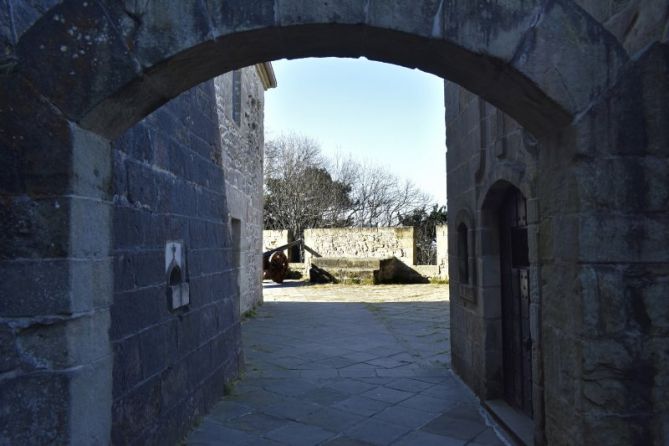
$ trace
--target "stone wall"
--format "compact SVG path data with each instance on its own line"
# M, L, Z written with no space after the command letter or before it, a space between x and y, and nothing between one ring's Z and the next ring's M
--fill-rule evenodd
M377 258L384 258L395 257L408 265L413 265L415 261L415 243L413 227L392 227L390 228L342 228L308 229L304 230L304 241L305 245L323 257ZM305 263L309 264L312 254L307 251L305 255Z
M448 239L448 228L447 224L442 226L436 226L437 264L439 278L447 279L449 275L449 262Z
M242 102L244 111L238 124L231 119L228 111L232 98L232 72L203 84L178 97L149 116L114 142L113 163L113 216L114 300L111 309L110 337L114 354L113 378L112 439L114 444L176 443L198 417L222 395L225 383L238 376L242 361L240 330L240 301L247 306L261 299L260 235L262 220L262 89L253 68L242 69ZM165 244L167 240L183 240L186 253L185 279L190 286L190 305L170 312L166 295Z
M231 225L239 225L240 233L236 235L240 239L239 266L240 312L244 313L262 300L262 273L263 177L264 97L263 86L254 67L238 71L240 77L235 80L235 74L230 73L217 77L214 81L223 155L222 160L225 181L228 211ZM240 109L238 114L233 106L236 102Z
M584 9L607 28L621 43L630 54L634 54L641 50L649 44L656 41L667 41L669 37L669 4L665 1L659 0L574 0Z
M669 49L655 41L668 39L667 2L579 0L580 4L605 25L634 57L607 96L595 104L556 139L545 135L537 139L512 119L472 93L449 82L445 82L449 206L452 355L454 369L483 400L503 397L503 375L499 251L496 211L500 192L516 186L528 200L528 235L530 271L530 327L532 338L533 418L536 444L666 444L669 430L669 352L669 314L664 297L669 294L666 278L669 262L665 229L669 221L669 190L664 179L669 169L669 144L666 127L669 99ZM458 230L465 227L469 254L458 252ZM458 264L467 264L468 280L461 280Z
M445 76L496 104L534 132L539 144L521 132L526 150L514 153L480 142L483 113L452 135L463 144L449 148L449 165L463 167L450 173L449 212L470 225L463 231L475 256L465 258L473 281L451 285L455 313L472 315L452 335L461 375L488 388L498 378L493 373L499 337L495 279L494 200L500 186L531 184L523 192L531 201L531 217L537 236L531 240L534 305L533 347L542 352L534 368L537 386L546 383L543 399L534 406L538 440L554 444L667 444L669 425L669 325L666 302L669 265L669 199L667 195L669 131L669 54L666 0L577 0L613 34L569 0L532 2L448 2L422 1L374 2L354 0L315 5L306 1L254 2L166 2L164 9L148 2L82 2L39 0L0 1L0 165L0 271L2 355L0 443L109 444L111 383L110 335L120 356L117 328L108 329L113 292L111 218L127 227L118 234L143 250L145 237L164 230L178 236L183 217L149 219L145 207L129 213L125 224L111 200L110 140L168 99L216 74L253 61L302 56L361 55ZM155 407L174 396L150 380L127 401L128 418L155 417ZM147 176L146 197L128 172L134 195L152 205L156 176ZM208 243L226 230L205 222ZM454 337L473 332L480 343L462 343ZM128 364L141 351L128 342ZM207 178L183 173L205 189ZM149 243L156 252L163 249L164 238ZM201 409L202 398L193 398L192 414ZM176 412L170 426L180 426L182 414ZM127 311L133 319L155 314ZM521 157L538 166L536 177ZM151 298L126 301L143 305ZM451 118L466 110L452 110ZM174 323L188 324L188 316Z
M292 237L289 230L263 230L263 252L288 244L292 241Z

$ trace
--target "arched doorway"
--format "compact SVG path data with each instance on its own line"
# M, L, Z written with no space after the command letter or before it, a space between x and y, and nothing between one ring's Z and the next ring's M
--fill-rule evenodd
M525 442L531 441L533 435L539 443L543 435L544 397L541 337L536 328L540 327L541 294L537 286L540 280L537 253L529 248L537 246L537 215L528 212L528 199L527 192L504 180L498 180L490 187L483 197L478 225L481 249L476 255L486 260L486 267L481 271L483 287L481 310L486 322L483 335L488 341L482 354L487 378L482 395L489 410L506 425L515 436Z
M531 417L533 413L532 400L532 337L530 331L530 294L527 210L526 198L516 187L509 187L499 208L500 274L502 318L502 338L504 399L512 406Z
M46 321L63 329L53 342L66 361L50 361L48 351L39 378L21 370L12 380L49 407L61 404L58 436L74 442L105 442L109 429L109 352L106 346L112 276L109 261L109 141L167 100L190 87L217 74L266 60L312 56L359 56L422 69L457 82L501 108L542 139L551 140L614 84L628 57L607 31L573 2L525 2L495 11L503 25L493 25L477 4L455 6L431 0L386 2L352 1L323 2L318 8L309 2L251 2L245 1L173 1L167 5L148 2L136 8L116 2L65 1L36 13L18 32L12 24L13 38L7 48L0 91L3 161L8 168L2 182L10 229L5 243L8 261L4 268L15 276L34 278L11 288L18 297L2 307L1 317L38 326ZM41 379L51 376L58 385L44 394ZM90 388L99 389L98 398L90 399ZM76 423L83 415L96 423ZM90 327L81 336L82 320ZM559 71L552 61L561 60Z

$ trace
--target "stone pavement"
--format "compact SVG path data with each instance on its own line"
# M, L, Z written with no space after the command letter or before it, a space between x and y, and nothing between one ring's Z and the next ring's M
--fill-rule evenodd
M265 284L265 304L242 326L247 365L245 376L186 439L187 445L415 445L419 446L504 445L482 417L477 400L450 371L448 287L441 285L343 286L298 286L290 282L282 286Z

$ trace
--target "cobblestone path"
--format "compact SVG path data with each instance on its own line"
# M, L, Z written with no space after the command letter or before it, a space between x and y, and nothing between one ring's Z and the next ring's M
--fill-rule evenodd
M478 402L450 371L448 287L443 285L379 286L300 286L288 282L285 286L265 285L265 304L259 308L256 316L243 323L243 339L247 365L245 376L188 437L187 445L414 445L418 446L483 445L503 445L481 415Z

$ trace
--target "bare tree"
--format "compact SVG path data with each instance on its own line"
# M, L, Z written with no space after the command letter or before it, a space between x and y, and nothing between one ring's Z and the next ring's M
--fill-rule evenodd
M330 159L323 156L319 145L315 140L300 135L290 134L268 141L265 146L264 223L266 229L290 229L296 238L301 236L305 228L355 226L368 227L401 225L403 216L412 214L415 210L428 208L433 201L429 195L421 191L410 181L401 179L382 166L369 162L359 162L349 157L338 156Z
M423 192L410 181L401 179L383 167L369 162L359 162L349 157L345 158L340 156L331 161L330 168L336 180L343 181L352 186L351 197L352 205L347 216L356 226L394 226L400 224L400 216L408 214L414 210L428 206L433 200L429 195Z
M265 182L264 186L265 204L264 223L266 228L281 229L289 229L296 237L300 237L305 228L316 227L347 226L349 222L340 220L344 210L350 206L349 194L350 185L333 179L326 168L318 143L312 139L297 135L285 135L267 142L265 149Z

